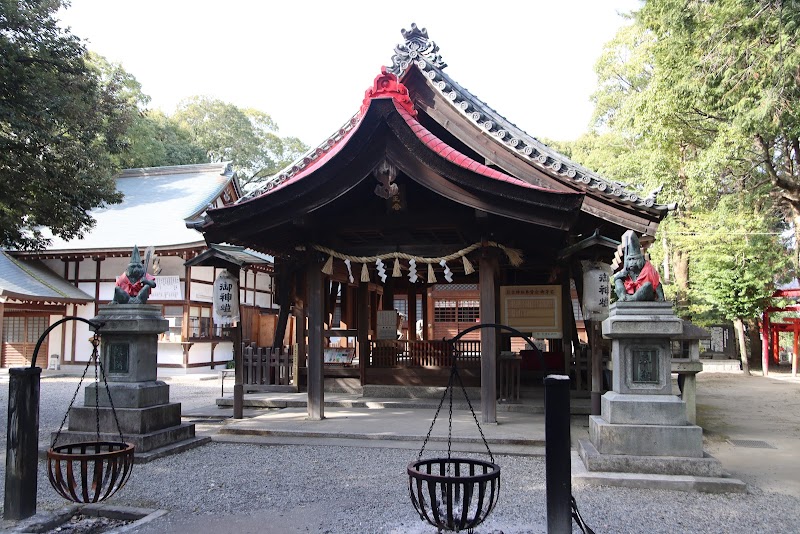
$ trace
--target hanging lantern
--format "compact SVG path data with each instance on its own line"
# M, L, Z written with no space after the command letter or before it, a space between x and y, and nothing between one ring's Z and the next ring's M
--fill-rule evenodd
M238 281L226 270L222 270L215 281L213 291L213 319L215 324L223 326L229 326L240 321L239 308L239 296Z
M611 291L610 281L611 279L611 267L601 262L583 261L583 288L582 309L583 315L585 320L601 321L608 317L608 310Z

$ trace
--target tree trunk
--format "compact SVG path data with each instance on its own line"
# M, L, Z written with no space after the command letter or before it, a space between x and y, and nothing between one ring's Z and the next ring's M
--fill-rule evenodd
M745 376L750 376L749 362L745 339L743 319L737 318L733 320L734 328L738 345L743 372Z
M674 247L672 252L674 281L676 289L676 300L679 305L686 305L688 300L689 261L689 254Z
M748 322L748 335L750 342L750 351L751 359L755 362L760 362L762 357L761 350L762 347L760 334L761 330L761 321L755 317Z
M795 265L795 270L800 272L800 245L800 221L800 208L794 203L790 204L794 230L795 248L793 258Z

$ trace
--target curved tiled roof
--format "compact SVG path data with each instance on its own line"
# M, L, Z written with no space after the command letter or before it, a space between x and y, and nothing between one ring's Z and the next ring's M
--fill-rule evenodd
M450 78L442 71L447 65L440 55L438 46L428 38L427 31L412 24L411 31L401 30L406 42L397 46L392 57L392 65L388 70L400 79L408 73L410 68L416 68L422 73L430 87L442 94L447 102L468 120L477 126L500 147L521 157L532 165L558 180L580 191L603 197L614 203L654 213L664 214L676 206L657 203L656 191L647 195L643 195L624 184L606 179L559 153L525 132ZM241 198L239 202L250 200L306 174L308 170L330 158L358 125L361 115L359 111L333 135L277 174L269 178L260 186Z
M508 183L522 188L545 190L551 193L575 194L546 189L491 168L465 155L437 137L415 119L415 112L406 97L405 87L400 84L394 74L387 73L384 67L382 74L378 75L374 83L376 87L386 80L398 90L368 90L359 113L346 123L336 134L314 150L310 151L300 160L277 175L270 178L265 184L249 193L246 197L241 199L239 203L248 201L284 187L301 179L329 160L344 147L352 134L357 130L360 120L367 110L372 99L392 99L395 108L418 139L431 150L443 158L461 167L491 179Z
M40 261L24 261L13 258L4 251L0 250L0 296L20 300L27 301L65 303L69 302L76 303L92 302L94 298L55 274Z
M48 251L60 250L130 249L135 245L141 245L145 242L156 247L202 243L204 237L195 230L186 227L186 222L201 215L235 178L230 162L148 168L126 169L115 177L117 190L124 194L121 204L109 205L92 210L91 214L96 224L81 237L67 241L54 237Z
M412 31L402 31L407 43L397 47L392 58L393 65L389 70L402 79L412 67L418 68L427 81L428 85L444 96L445 100L471 122L477 126L506 151L517 154L536 167L559 179L587 192L598 194L616 203L633 206L646 210L666 211L675 207L657 203L655 195L642 196L624 184L606 179L559 153L525 132L450 78L443 70L447 66L438 52L439 48L428 38L426 29L420 29L412 23Z

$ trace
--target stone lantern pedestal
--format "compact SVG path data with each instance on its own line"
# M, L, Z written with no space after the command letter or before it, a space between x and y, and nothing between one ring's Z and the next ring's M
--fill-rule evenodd
M99 330L101 337L100 355L108 384L108 393L101 379L99 384L90 383L85 389L83 406L74 406L70 409L68 429L60 433L58 444L88 441L96 441L98 420L101 440L119 441L114 410L125 441L134 444L136 462L144 462L208 442L209 438L195 437L195 425L181 423L181 404L169 401L169 385L157 379L157 365L158 335L168 330L168 322L161 316L161 306L137 304L114 304L100 307L99 313L93 320L104 324Z
M602 324L603 337L612 339L612 389L601 397L601 415L589 418L589 440L580 440L578 450L582 463L577 478L604 484L712 491L744 491L744 483L727 477L718 461L703 452L702 428L688 421L686 403L672 393L671 339L683 336L683 321L673 314L670 302L619 302L611 306L608 317Z

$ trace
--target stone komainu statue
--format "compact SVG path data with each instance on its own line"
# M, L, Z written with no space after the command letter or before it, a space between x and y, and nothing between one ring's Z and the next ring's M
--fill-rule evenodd
M659 274L649 260L645 259L638 237L634 231L630 230L623 234L622 238L624 265L622 269L614 275L613 279L615 292L618 301L664 301L665 299Z
M139 252L138 247L134 246L132 253L130 262L125 273L121 274L116 280L116 285L112 304L145 304L149 297L151 290L156 287L155 278L147 273L145 265L142 262Z

